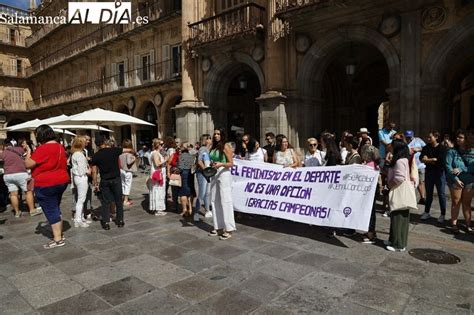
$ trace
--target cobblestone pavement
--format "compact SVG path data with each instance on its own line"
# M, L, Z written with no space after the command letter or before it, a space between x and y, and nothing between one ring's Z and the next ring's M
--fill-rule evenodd
M324 229L293 222L241 215L238 221L238 230L230 240L222 241L207 235L213 219L206 219L195 225L182 220L175 212L163 217L151 216L145 212L144 178L141 174L134 182L132 196L136 203L125 212L126 226L119 230L113 223L111 231L103 231L97 222L87 229L70 227L71 196L69 191L64 197L62 208L66 218L67 246L51 250L42 249L49 233L44 216L32 218L26 215L16 220L9 210L0 216L0 314L72 314L95 313L114 314L229 313L282 314L286 313L375 314L468 314L474 312L474 238L463 233L455 238L446 227L437 223L435 219L423 223L418 220L421 210L411 216L409 248L430 248L443 250L458 256L462 262L454 265L439 265L420 261L406 253L392 253L384 250L381 240L377 245L361 245L357 240L341 236L328 240ZM377 214L378 238L387 239L389 219ZM435 207L433 214L437 217L438 211Z

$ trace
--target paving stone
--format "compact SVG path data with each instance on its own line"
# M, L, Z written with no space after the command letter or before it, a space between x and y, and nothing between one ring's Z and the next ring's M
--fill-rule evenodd
M16 292L17 290L14 286L9 283L4 277L0 277L0 299L1 301L2 297L7 295L13 292Z
M387 313L401 313L410 298L408 294L392 290L386 286L379 287L375 287L363 284L354 285L352 292L348 294L349 301Z
M158 258L166 261L170 261L178 259L182 257L187 253L189 253L189 249L186 249L182 247L173 245L162 249L158 249L150 252L150 255L152 255Z
M90 255L71 260L56 264L55 267L62 271L66 274L70 276L80 274L97 268L105 265L107 262L93 255Z
M282 292L290 286L290 283L284 280L267 275L259 273L255 273L248 279L243 282L238 286L235 287L236 290L243 292L261 301L267 301L273 298Z
M218 264L222 264L225 263L221 260L205 254L201 253L195 253L186 255L178 259L172 261L172 263L176 265L196 273L200 272L205 269L208 269Z
M276 259L269 264L263 264L257 268L257 271L278 278L285 280L291 283L295 283L302 278L315 271L313 268L305 265L301 265Z
M75 282L70 280L64 280L64 281L52 283L47 284L36 287L31 287L19 290L22 295L33 307L38 308L51 304L81 293L85 291L85 290L82 286Z
M300 251L284 259L286 261L309 266L318 269L322 268L323 265L329 261L333 259L329 257L305 251Z
M457 315L472 314L473 310L472 309L472 302L465 305L451 307L445 304L446 308L428 303L422 299L415 298L411 298L404 310L404 314L434 315L443 314L455 314Z
M1 244L0 245L0 253L2 253L2 255L0 255L0 264L3 264L9 262L13 260L17 260L28 257L29 256L31 252L25 249L16 247L8 243L3 243Z
M288 247L277 244L270 244L258 248L253 251L255 252L267 255L273 257L283 259L294 254L297 250L293 248Z
M113 305L118 305L126 302L140 296L153 291L154 287L143 281L132 276L101 286L91 291L109 303Z
M367 272L368 272L367 267L357 263L340 260L331 260L326 263L321 269L326 272L331 273L345 277L349 277L355 279L360 277Z
M106 310L111 308L111 305L110 305L91 292L86 292L64 299L55 303L50 304L39 309L39 312L42 314L54 315L55 314L61 315L62 314L89 314L93 313L97 314L101 313Z
M40 256L34 254L29 257L10 261L4 264L0 265L0 275L7 277L14 275L19 274L49 266L50 264L49 262Z
M233 258L229 260L229 263L236 268L245 270L254 271L258 268L262 266L267 266L276 261L276 259L269 256L257 253L250 251Z
M216 245L212 247L205 251L205 253L216 258L223 260L228 260L232 258L247 252L247 250L242 249L238 247L227 244L223 244L219 245Z
M186 248L186 249L197 250L202 251L207 250L216 246L216 243L213 239L212 241L208 239L194 239L196 240L186 241L188 242L184 242L179 246Z
M314 287L314 289L324 293L325 295L333 297L341 297L350 291L352 287L357 282L354 279L321 271L317 271L305 277L297 283L303 285L310 286Z
M8 294L0 297L0 313L3 315L12 315L32 313L35 311L22 296L17 292L11 292Z
M44 249L41 255L44 259L48 260L50 263L55 264L74 259L83 257L89 255L84 249L75 246L71 246L71 244L67 244L66 246L58 248L51 250Z
M314 286L310 286L297 284L272 300L267 306L281 310L290 313L297 311L297 313L304 314L325 314L330 310L332 306L340 302L339 298L331 297L322 292L315 290Z
M101 259L111 262L118 262L141 254L141 253L140 249L133 245L125 245L127 246L122 246L102 251L97 252L95 255Z
M246 249L246 250L259 248L259 247L270 244L270 242L261 240L257 238L250 236L246 236L245 234L237 233L229 240L225 242L228 243L228 244Z
M105 265L102 267L98 266L90 271L75 275L72 278L83 286L88 289L93 289L100 286L122 279L128 277L130 274L126 271L113 265Z
M244 293L229 289L225 289L225 290L213 296L206 300L199 303L198 306L207 313L214 314L239 314L248 313L254 310L260 306L261 302L254 298Z
M196 240L197 238L196 236L183 232L173 232L168 234L162 235L160 236L160 240L166 242L177 245L193 240Z
M94 232L93 232L88 229L82 229L81 233L77 233L76 235L70 236L67 237L67 240L72 243L80 245L88 243L100 242L105 241L111 239L111 237L109 236Z
M130 225L127 225L127 228L135 231L139 231L141 232L146 230L153 229L157 227L157 223L155 223L144 221L146 222L142 222Z
M193 276L178 282L168 285L165 289L176 296L190 302L194 304L195 303L203 300L213 295L224 288L220 286L220 285L203 277L199 276Z
M12 283L19 289L26 289L26 288L42 286L52 283L61 282L65 281L69 279L63 272L53 266L49 266L43 268L37 269L10 277L9 280Z
M175 314L189 306L188 302L165 291L166 290L157 289L153 291L126 303L122 304L117 308L117 312L121 312L123 314L170 314Z
M218 265L203 271L198 274L224 287L229 287L227 288L238 286L245 281L251 277L254 273L248 270L243 270L235 268L229 265Z
M380 315L389 314L384 312L383 312L364 306L349 302L343 302L341 303L336 303L327 314L333 315L346 314L354 314L375 315ZM404 312L407 314L411 314L412 313L408 313Z

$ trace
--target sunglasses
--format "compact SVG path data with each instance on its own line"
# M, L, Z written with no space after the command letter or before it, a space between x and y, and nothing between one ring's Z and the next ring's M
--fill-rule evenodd
M310 147L317 147L317 144L309 144Z

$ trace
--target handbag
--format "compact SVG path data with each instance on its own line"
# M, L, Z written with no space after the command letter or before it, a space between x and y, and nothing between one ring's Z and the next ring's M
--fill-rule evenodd
M410 210L417 210L417 201L416 197L415 188L413 184L410 180L405 180L397 186L390 189L389 196L389 205L390 211L405 210L409 209Z
M178 174L171 174L169 178L169 184L170 186L181 187L182 185L181 176Z

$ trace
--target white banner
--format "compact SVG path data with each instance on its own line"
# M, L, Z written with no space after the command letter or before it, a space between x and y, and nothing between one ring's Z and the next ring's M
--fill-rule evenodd
M231 171L233 176L233 187L232 194L235 211L270 216L315 225L355 229L367 232L379 173L371 168L363 165L356 165L324 167L284 168L276 164L252 162L243 160L234 160L234 165Z

